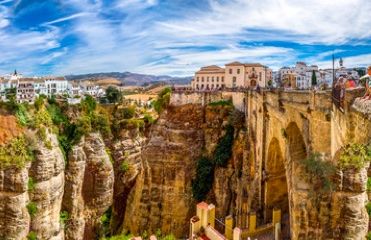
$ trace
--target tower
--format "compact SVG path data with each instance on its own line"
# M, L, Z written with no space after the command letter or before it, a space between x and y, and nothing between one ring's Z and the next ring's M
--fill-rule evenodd
M341 57L339 61L340 68L344 67L343 66L343 59Z

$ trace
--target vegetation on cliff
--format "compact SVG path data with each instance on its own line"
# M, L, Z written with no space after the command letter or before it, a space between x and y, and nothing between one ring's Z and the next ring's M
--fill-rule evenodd
M322 191L327 192L332 190L333 188L333 183L332 178L335 173L336 169L334 165L329 161L323 160L321 155L318 153L312 153L309 157L302 162L306 171L309 175L313 187L312 191Z
M152 104L155 110L159 113L160 113L169 105L171 92L171 88L165 88L158 94L158 98L152 102Z
M371 144L365 145L367 144L361 144L351 143L342 148L340 155L339 166L342 169L350 168L361 169L361 168L365 167L366 163L370 162L371 160Z
M3 146L0 146L0 169L2 169L10 167L22 168L26 165L25 164L33 160L34 159L34 155L33 151L30 146L30 142L24 137L26 136L21 136L11 140L9 143Z

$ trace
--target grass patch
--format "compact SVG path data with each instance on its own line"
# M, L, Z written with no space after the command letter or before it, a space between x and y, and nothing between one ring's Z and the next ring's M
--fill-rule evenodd
M38 238L37 239L37 234L35 233L36 232L30 231L27 236L27 240L37 240Z
M28 182L28 191L31 192L35 189L35 186L36 184L33 178L31 177L29 177Z

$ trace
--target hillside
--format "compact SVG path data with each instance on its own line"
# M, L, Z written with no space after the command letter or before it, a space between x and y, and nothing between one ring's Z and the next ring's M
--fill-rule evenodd
M161 76L141 74L134 73L128 72L111 72L109 73L96 73L76 75L69 75L65 77L69 80L90 80L113 79L117 79L122 83L127 86L133 85L138 86L151 84L161 82L168 84L186 84L191 81L191 77L175 77L163 75Z

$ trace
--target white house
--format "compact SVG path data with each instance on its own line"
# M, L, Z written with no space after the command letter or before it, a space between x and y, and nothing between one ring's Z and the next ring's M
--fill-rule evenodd
M63 77L49 77L45 79L45 84L48 96L62 94L67 94L68 92L68 81Z

